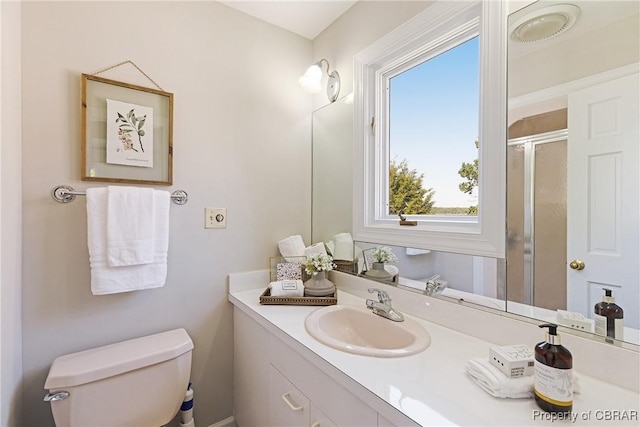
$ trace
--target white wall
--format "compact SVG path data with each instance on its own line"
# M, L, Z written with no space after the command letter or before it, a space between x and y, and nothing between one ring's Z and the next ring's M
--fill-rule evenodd
M416 1L375 1L361 2L356 3L325 30L313 41L314 51L314 62L324 58L330 62L330 71L337 70L341 77L341 88L338 101L330 105L324 90L314 97L313 132L314 160L312 230L314 241L329 241L335 234L352 230L353 134L353 95L348 102L346 97L353 91L353 58L357 53L425 8L432 2ZM326 85L326 75L322 84Z
M21 126L20 73L20 3L3 1L0 4L0 53L0 237L0 423L1 427L15 425L21 403L20 382L22 372L21 281Z
M192 371L195 393L195 415L198 425L207 426L232 415L232 307L227 301L226 277L229 273L267 268L269 256L276 255L278 240L295 233L310 239L310 115L313 100L297 86L297 78L313 59L311 41L274 27L215 2L25 2L22 6L22 33L24 266L23 296L24 406L22 426L53 426L48 405L42 402L43 386L52 359L63 354L173 328L185 327L195 342ZM48 196L53 186L64 183L80 189L103 184L80 182L80 76L129 59L174 96L174 185L168 190L183 189L189 193L189 202L183 206L172 205L168 279L164 288L107 296L91 296L87 250L85 198L63 206ZM227 207L227 229L204 230L204 207ZM127 66L104 76L152 87L134 68Z
M353 57L363 49L416 15L435 2L419 0L415 1L358 1L313 41L313 56L315 61L324 58L328 60L331 66L331 70L336 70L340 73L342 85L340 96L347 95L353 91ZM323 91L314 98L314 110L327 103L328 103L326 95Z

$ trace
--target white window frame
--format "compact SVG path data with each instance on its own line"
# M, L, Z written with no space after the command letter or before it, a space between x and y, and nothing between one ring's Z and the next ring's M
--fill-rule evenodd
M503 2L439 1L405 24L356 55L354 59L354 106L355 114L354 137L354 178L353 235L356 240L369 242L500 258L505 257L506 130L506 12ZM398 218L387 215L386 205L388 198L388 163L386 119L387 115L386 86L390 77L479 34L480 59L479 154L478 216L453 217L443 216L419 216L407 218L418 220L418 226L400 226Z

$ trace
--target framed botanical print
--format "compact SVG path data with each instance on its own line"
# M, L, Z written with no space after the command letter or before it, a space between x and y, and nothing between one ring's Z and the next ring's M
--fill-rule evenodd
M82 73L82 180L123 183L137 183L161 185L172 185L173 115L173 94L159 90L103 78Z

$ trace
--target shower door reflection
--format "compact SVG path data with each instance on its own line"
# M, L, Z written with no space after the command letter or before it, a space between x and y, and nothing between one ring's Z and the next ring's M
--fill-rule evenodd
M567 308L566 254L567 243L567 141L566 130L562 130L510 139L507 152L507 228L507 300L554 310Z

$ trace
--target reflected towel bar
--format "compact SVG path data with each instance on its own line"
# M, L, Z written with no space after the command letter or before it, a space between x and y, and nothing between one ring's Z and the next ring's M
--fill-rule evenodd
M67 203L71 202L75 200L76 196L85 196L87 193L80 191L76 191L73 187L65 185L58 185L52 189L51 194L52 198L57 202L62 203ZM187 203L188 199L188 194L183 190L177 190L170 194L171 200L175 203L179 205L183 205Z

